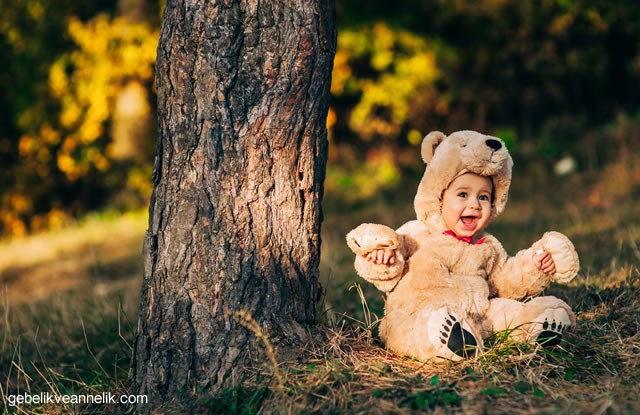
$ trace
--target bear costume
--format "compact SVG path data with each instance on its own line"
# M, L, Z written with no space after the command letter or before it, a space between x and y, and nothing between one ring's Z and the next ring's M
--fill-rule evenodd
M451 182L465 173L472 173L490 178L493 184L490 221L502 212L507 201L513 162L502 139L470 131L460 131L447 136L436 130L423 139L420 152L427 167L418 188L414 203L417 219L406 223L395 231L384 225L364 223L347 234L347 244L356 255L355 268L358 274L386 294L385 313L379 328L380 336L390 350L423 360L446 359L456 361L476 356L482 349L482 340L501 330L517 341L550 345L558 343L566 329L576 322L571 308L563 301L549 295L522 301L542 292L552 281L567 282L575 277L579 269L578 256L570 239L557 232L548 232L530 247L511 257L496 238L483 230L470 238L458 237L448 229L441 215L442 197ZM548 275L536 267L532 256L548 251L555 262L556 274ZM367 254L380 249L394 250L394 262L385 264L367 260Z

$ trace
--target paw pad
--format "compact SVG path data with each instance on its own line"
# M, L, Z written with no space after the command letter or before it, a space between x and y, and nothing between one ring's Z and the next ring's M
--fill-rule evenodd
M542 331L538 335L536 339L537 343L545 347L549 347L558 345L561 342L563 334L567 326L561 322L557 323L555 319L549 321L547 317L542 324Z
M441 327L439 340L442 345L446 345L447 348L457 355L463 358L471 358L475 356L478 348L478 341L472 333L464 329L456 317L451 314L448 314Z

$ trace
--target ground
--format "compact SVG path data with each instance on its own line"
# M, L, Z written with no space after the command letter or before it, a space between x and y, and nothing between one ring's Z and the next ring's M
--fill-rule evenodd
M413 217L410 189L417 187L418 173L406 175L405 181L360 199L329 191L325 197L321 273L324 294L321 303L321 322L311 330L310 340L297 360L272 363L256 370L253 381L192 402L173 402L158 413L412 413L417 412L481 414L595 413L626 414L640 413L637 391L640 387L640 270L640 210L633 200L639 200L638 190L606 206L589 202L589 176L557 179L551 188L542 181L548 178L516 174L511 199L503 216L489 227L511 253L524 248L548 229L562 231L574 241L583 265L578 278L569 285L553 285L546 293L564 298L577 312L578 324L570 337L558 348L547 350L512 345L498 336L490 341L487 353L472 361L437 366L390 353L379 342L376 331L383 304L381 293L354 274L353 258L344 241L344 235L359 223L370 221L396 226ZM40 392L72 393L129 392L128 375L142 273L141 249L146 220L144 211L122 216L90 218L72 228L0 244L0 282L4 288L0 310L0 396L8 413L17 412L8 402L9 393ZM123 413L127 408L117 405L61 405L23 405L19 411L30 413Z

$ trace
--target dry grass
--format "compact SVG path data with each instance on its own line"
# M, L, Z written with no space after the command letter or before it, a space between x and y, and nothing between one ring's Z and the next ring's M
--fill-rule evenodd
M227 389L217 395L163 409L163 413L206 413L263 414L331 413L406 414L420 412L443 414L631 414L640 413L638 394L640 383L640 210L634 202L640 195L638 184L631 186L632 192L608 207L587 204L589 183L602 183L587 177L568 178L545 187L544 176L515 176L511 202L502 218L490 228L511 252L526 247L549 228L569 234L581 255L582 271L578 279L568 285L553 285L546 293L564 298L577 312L578 324L572 334L559 348L547 350L514 345L497 336L488 343L487 353L470 362L434 365L390 353L380 343L376 334L378 316L382 315L383 302L381 294L354 274L353 257L344 242L344 235L359 223L369 221L397 226L413 217L412 196L420 174L416 172L396 187L401 191L381 190L372 198L346 201L337 194L326 194L321 273L324 290L322 323L314 328L303 352L296 361L267 362L263 368L253 368L253 381ZM60 291L46 299L30 303L13 300L16 291L5 292L0 311L0 396L5 405L8 391L54 391L70 393L128 392L128 368L135 325L140 273L130 279L122 269L105 267L110 262L107 256L92 264L85 246L106 254L110 245L88 238L89 242L74 247L68 241L69 250L31 263L0 268L0 278L10 285L31 272L57 271L56 260L82 255L74 274L80 280L88 280L68 291ZM121 413L127 409L117 406L64 406L5 407L5 413ZM128 252L114 262L125 264L139 261L139 235L129 237ZM115 277L117 285L104 296L85 289L99 282L105 284ZM7 255L20 255L19 246L7 254L6 245L0 251L0 265ZM109 234L124 232L133 225L121 227ZM361 282L361 289L351 287Z
M335 413L408 414L417 411L431 411L435 413L504 414L575 413L636 413L639 408L635 393L638 383L638 340L621 338L614 345L606 341L619 324L634 324L632 316L629 321L597 326L582 318L577 333L591 333L602 331L596 342L585 342L577 337L554 350L535 349L497 341L488 352L475 360L456 364L432 365L390 353L378 344L370 331L363 326L341 325L334 327L320 327L301 358L297 362L282 364L279 372L285 374L284 381L275 382L268 369L256 375L256 382L231 389L192 408L199 412L214 408L222 413Z
M51 299L31 304L11 305L5 294L4 301L0 307L0 313L3 317L3 328L0 332L0 400L3 404L4 413L29 413L44 414L67 413L115 413L123 408L112 405L102 405L95 407L88 405L56 404L11 406L11 395L51 393L57 395L98 395L104 392L127 394L132 335L134 331L137 312L133 309L136 302L123 303L125 296L111 297L89 297L83 300L79 294L55 294Z
M200 403L199 410L217 408L223 413L334 413L407 414L422 410L436 413L493 414L538 414L542 413L591 414L636 414L640 409L637 392L640 381L640 336L638 332L640 309L640 273L635 269L623 282L612 288L592 293L590 303L579 303L578 322L574 335L552 350L510 343L499 334L488 342L488 350L477 359L459 363L431 364L390 353L375 338L375 316L367 317L374 325L363 321L353 324L350 318L342 319L338 325L318 327L303 354L296 362L281 363L279 371L285 377L276 382L269 367L257 374L254 382L228 390L214 398ZM568 300L575 304L576 297Z

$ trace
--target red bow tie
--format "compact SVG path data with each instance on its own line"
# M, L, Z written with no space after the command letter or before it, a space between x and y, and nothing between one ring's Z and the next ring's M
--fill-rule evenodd
M463 241L469 244L473 244L475 245L483 243L486 239L486 237L483 237L474 242L472 242L472 237L468 237L460 236L456 235L453 231L449 230L447 230L443 232L444 235L448 235L453 237L461 241Z

